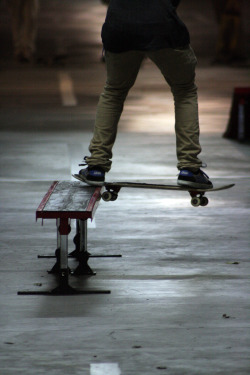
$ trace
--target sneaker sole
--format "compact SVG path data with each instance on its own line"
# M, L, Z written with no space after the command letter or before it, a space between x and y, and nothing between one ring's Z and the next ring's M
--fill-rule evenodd
M105 182L106 181L95 181L89 180L84 176L80 174L75 175L79 177L77 178L84 182L88 184L88 185L99 186L104 186Z

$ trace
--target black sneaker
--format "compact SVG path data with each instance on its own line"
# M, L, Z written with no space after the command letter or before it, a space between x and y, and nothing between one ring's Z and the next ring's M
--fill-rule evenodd
M188 169L181 169L177 180L177 184L181 186L185 186L203 189L209 189L213 188L213 185L208 176L200 169L196 172L193 172Z
M88 183L95 185L101 185L105 180L105 172L101 167L97 166L88 166L88 167L79 171L79 175Z

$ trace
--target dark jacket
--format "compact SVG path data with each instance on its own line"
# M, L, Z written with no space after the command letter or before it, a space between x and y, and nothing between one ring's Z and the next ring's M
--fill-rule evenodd
M189 33L185 25L176 14L176 8L179 4L181 0L111 0L109 5L105 22L102 29L102 39L105 50L117 53L132 50L154 50L166 48L173 48L184 47L190 43Z

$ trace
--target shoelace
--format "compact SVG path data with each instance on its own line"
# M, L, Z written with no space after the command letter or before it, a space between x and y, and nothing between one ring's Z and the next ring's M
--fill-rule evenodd
M200 173L208 179L209 179L209 177L205 172L200 169Z
M83 161L80 165L79 163L79 166L84 166L88 165L86 161L87 157L86 155L83 159L84 162L85 160L84 164Z

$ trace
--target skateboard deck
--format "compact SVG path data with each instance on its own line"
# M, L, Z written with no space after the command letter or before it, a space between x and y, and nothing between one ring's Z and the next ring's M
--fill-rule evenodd
M188 186L171 185L161 184L154 184L139 182L128 182L124 181L106 182L108 181L98 183L97 181L93 183L86 181L84 177L78 174L73 174L72 176L77 179L89 185L94 186L102 186L106 189L102 194L102 199L105 201L113 201L117 199L119 192L121 188L132 188L151 189L168 190L185 191L189 192L191 198L191 204L195 207L202 206L206 206L209 202L207 197L203 196L208 192L211 192L229 189L235 185L235 184L224 185L207 189L196 188Z

